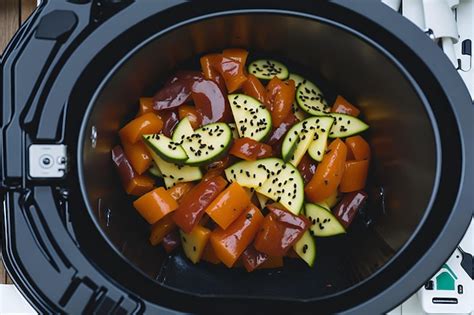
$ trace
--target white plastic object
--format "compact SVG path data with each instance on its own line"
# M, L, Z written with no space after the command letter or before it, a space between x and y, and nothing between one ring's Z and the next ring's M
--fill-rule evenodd
M430 29L433 33L435 38L439 38L448 37L452 39L455 44L458 40L458 33L456 21L454 13L446 0L423 0L423 6L425 22L425 29Z
M423 5L423 1L421 0L402 0L402 13L404 17L408 19L416 25L422 30L425 30L425 21Z
M16 288L13 284L0 284L0 314L5 315L10 314L21 315L19 314L28 315L32 315L37 314L33 308L29 304Z
M401 0L382 0L382 2L392 8L393 10L398 11L400 7L401 3Z

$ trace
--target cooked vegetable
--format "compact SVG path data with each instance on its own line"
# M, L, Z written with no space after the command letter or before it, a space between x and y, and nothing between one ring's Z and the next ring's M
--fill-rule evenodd
M303 179L305 185L309 182L315 173L317 167L317 163L312 159L310 158L308 154L305 154L298 165L297 168L301 175Z
M261 228L255 239L254 245L257 250L271 256L284 256L289 249L301 238L303 234L308 228L310 224L306 218L297 216L279 208L274 205L269 205L268 208L271 212L265 217Z
M260 79L267 80L271 80L274 76L282 80L287 79L289 74L287 67L283 64L279 62L274 60L265 59L261 59L252 62L248 67L248 72L256 77Z
M295 96L295 82L292 80L287 81L283 81L275 77L267 84L266 90L266 96L265 103L270 109L272 119L272 123L274 127L278 127L284 120L292 111L292 104L294 100Z
M246 191L237 183L234 182L230 185L214 199L212 203L205 210L209 217L220 226L224 230L233 222L237 219L242 212L250 205L250 198Z
M219 228L211 233L210 241L218 258L229 268L233 266L242 253L249 245L252 241L257 233L263 219L263 217L259 209L252 204L250 204L246 211L243 212L227 229L223 230Z
M365 192L361 191L356 191L358 192L353 192L345 195L341 201L336 207L333 212L341 224L347 229L350 225L361 208L363 208L367 202L368 196Z
M203 79L203 75L199 72L187 71L181 71L169 79L165 86L155 94L154 99L154 104L153 108L158 111L177 107L184 104L191 99L191 93L193 86L195 82Z
M217 176L218 177L213 177L199 183L194 187L182 198L179 206L174 213L173 219L180 229L187 233L189 233L198 223L205 213L205 210L220 193L225 189L227 182L224 178Z
M172 108L172 109L160 111L160 117L162 118L163 124L162 132L165 136L170 137L172 136L173 131L175 127L179 122L180 120L179 121L178 109L174 108Z
M148 192L154 188L155 181L151 178L145 175L137 175L129 181L125 189L126 193L130 195L136 196L140 196Z
M227 98L216 82L210 80L202 79L194 83L192 87L192 97L196 109L199 113L201 117L201 121L203 125L216 122L226 122L230 121L232 117Z
M180 237L179 233L177 229L175 229L166 235L165 235L162 241L162 242L163 247L167 253L170 253L175 249L181 244Z
M266 94L265 88L259 79L254 76L255 75L250 74L247 76L247 80L243 83L242 88L243 93L257 100L261 103L265 103L265 92Z
M269 111L257 100L249 96L242 94L232 94L228 96L231 108L240 137L247 137L257 141L261 141L267 137L272 128L271 115Z
M178 110L180 122L181 121L186 117L191 125L192 129L196 129L202 126L202 119L201 114L194 106L186 105L181 105Z
M274 269L283 267L283 257L281 256L276 256L274 257L268 257L268 259L261 264L257 269Z
M203 260L213 264L220 264L221 262L217 256L210 242L208 242L205 248L201 258Z
M186 256L195 264L199 262L210 237L211 231L199 225L197 225L188 233L180 231L183 250Z
M339 190L342 192L351 192L363 189L365 186L367 178L369 165L369 160L363 160L361 161L347 161L345 164L345 168L343 176L341 181Z
M191 166L184 165L180 165L173 163L169 163L162 159L150 149L150 153L155 163L158 167L161 172L164 179L165 185L168 189L173 187L178 183L186 182L190 182L198 180L202 178L202 173L200 168Z
M163 123L161 119L156 114L152 113L148 113L134 119L119 131L120 137L122 141L126 141L132 144L134 144L141 139L142 135L159 133L163 127Z
M163 175L158 167L155 163L152 163L152 165L148 170L150 174L156 177L162 178L163 176Z
M301 238L295 243L293 247L298 256L300 257L311 267L313 266L315 258L316 258L316 244L314 239L308 229L307 231L305 231Z
M226 178L231 182L236 182L244 187L253 188L259 187L259 185L263 185L267 178L267 171L262 167L273 162L279 162L279 159L270 158L257 161L242 161L234 164L226 169L225 172Z
M315 160L319 162L323 159L324 153L326 149L328 136L332 125L333 125L334 121L333 117L320 117L319 120L320 120L313 137L313 140L307 150L309 155Z
M340 197L339 195L339 191L337 190L322 202L325 204L326 204L329 209L332 209L338 202Z
M298 122L298 120L294 114L290 113L285 118L280 124L278 127L273 129L267 142L270 146L276 144L282 140L285 135L292 126ZM275 150L278 151L280 150Z
M232 132L233 139L238 139L240 137L235 123L229 123L228 125Z
M164 237L176 229L176 226L172 218L172 214L168 215L167 215L152 225L149 240L151 244L151 245L155 246L159 244L163 241Z
M359 135L355 136L346 138L345 143L348 149L348 160L353 159L358 161L363 160L370 160L371 152L369 144Z
M272 156L272 147L268 145L254 140L250 138L238 138L240 139L235 139L229 152L231 154L239 158L246 160L255 160Z
M162 134L148 134L143 136L143 140L150 149L161 158L166 161L172 163L182 163L188 160L188 155L184 149L179 143L173 142L173 140L167 137Z
M181 145L188 157L185 163L188 165L198 166L210 163L222 157L230 147L232 139L232 132L226 123L212 123L204 126L194 131L194 133L184 139Z
M338 113L350 115L355 117L359 116L360 112L360 110L354 106L343 97L340 95L338 95L331 109L331 112L336 113Z
M185 140L185 138L193 134L194 130L192 126L188 117L184 117L176 126L173 133L172 137L172 141L175 143L180 144Z
M212 63L213 68L217 70L224 79L228 92L232 93L239 89L242 85L247 79L244 73L244 69L245 65L236 60L232 58L225 57L224 55L214 57Z
M236 48L230 48L228 49L224 49L222 53L223 57L229 58L238 62L242 65L244 66L246 63L248 55L248 51L244 49Z
M152 159L147 148L146 147L143 142L139 141L134 144L132 144L125 140L126 141L122 141L123 149L128 159L136 173L140 175L144 173L148 169L149 169L152 163Z
M332 236L345 233L346 232L344 227L333 214L332 212L325 208L315 204L305 204L305 210L306 216L309 220L311 222L310 231L313 235L320 237L325 237Z
M168 191L172 197L174 199L179 202L181 198L191 190L194 186L194 184L187 182L185 183L178 183L169 189L168 190Z
M200 60L201 68L205 78L209 80L212 80L217 83L222 91L226 91L226 86L223 77L213 68L212 63L214 62L215 58L218 58L219 54L209 54L200 58Z
M247 248L242 254L241 258L242 262L243 265L248 272L250 272L256 269L260 266L266 261L267 261L269 257L267 254L260 252L255 249L253 245L251 245L247 247Z
M259 193L256 194L257 198L257 199L261 208L263 209L269 204L273 202L273 201L266 196Z
M296 91L296 96L297 102L301 109L308 114L318 116L325 115L329 113L330 107L328 106L323 94L317 86L313 83L307 80L306 82L300 85Z
M344 172L347 150L346 145L339 139L335 139L329 146L323 159L316 169L316 173L308 184L306 185L305 190L306 195L309 200L315 203L323 201L334 193L337 189L343 176Z
M133 202L133 204L136 209L140 214L149 224L153 224L178 208L178 204L174 198L163 187L159 187L141 196L140 198Z
M136 117L141 116L147 113L154 112L153 105L153 98L147 97L141 97L139 100L139 109Z
M329 134L329 138L341 138L351 136L362 132L368 129L370 127L366 123L355 117L343 114L332 113L329 115L335 118L334 123Z

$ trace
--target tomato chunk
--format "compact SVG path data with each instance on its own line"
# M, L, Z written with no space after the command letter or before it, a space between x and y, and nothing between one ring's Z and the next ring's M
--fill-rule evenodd
M175 212L173 218L176 224L186 233L190 233L193 228L197 225L204 214L206 209L211 203L225 188L227 184L226 180L220 176L217 176L203 180L189 191L181 200L181 202L178 208Z
M239 138L234 140L234 142L229 152L231 154L239 158L247 160L255 160L263 158L272 156L272 147L269 145L261 143L250 138Z

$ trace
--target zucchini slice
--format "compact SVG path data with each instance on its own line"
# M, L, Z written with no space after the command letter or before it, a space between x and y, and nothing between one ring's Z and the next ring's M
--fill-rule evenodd
M351 136L362 132L368 129L370 127L361 120L356 117L344 114L335 113L328 114L335 119L329 135L330 138L338 138Z
M262 186L265 181L270 177L267 170L273 170L275 164L280 164L282 161L276 158L268 158L255 161L242 161L235 164L229 167L224 171L228 181L232 182L236 182L240 185L244 187L252 188L256 188Z
M188 117L185 117L178 123L174 129L172 137L173 142L181 144L187 136L191 135L194 131Z
M294 80L296 89L299 88L300 85L306 82L306 79L305 79L301 76L297 74L291 73L290 72L288 79L290 80Z
M210 163L218 159L228 151L232 141L232 132L229 126L224 123L213 123L204 126L196 130L190 135L185 138L181 146L189 157L185 162L186 165L198 166Z
M266 196L259 193L256 193L257 198L259 202L260 208L263 209L269 204L272 203L272 200Z
M308 154L315 160L319 162L323 159L327 144L327 140L332 126L334 122L334 118L329 116L325 117L319 117L319 123L317 127L316 131L313 136L313 139L311 143L308 148Z
M179 165L174 163L170 163L164 160L152 151L150 151L152 158L159 170L162 174L166 188L168 189L180 182L190 182L202 179L202 173L200 167L195 167L184 165Z
M292 105L292 110L297 119L301 121L305 119L307 115L298 105L296 99L296 93L295 96L295 100ZM298 74L290 73L288 79L291 80L295 81L295 85L296 89L298 89L300 85L306 83L306 79L299 75Z
M188 155L179 143L175 143L169 138L162 134L150 134L142 136L145 143L151 149L164 160L173 163L182 163L188 160Z
M150 170L148 170L150 174L156 177L162 178L163 176L162 172L160 170L156 164L157 163L153 163L153 165L148 169Z
M228 123L228 125L230 128L232 132L233 139L237 139L239 138L239 134L237 130L237 127L235 123Z
M259 141L263 140L268 136L272 129L271 116L270 112L257 100L249 96L242 94L230 94L228 97L231 108L239 135L241 137L247 137Z
M266 59L262 59L251 62L248 68L248 72L260 79L266 80L270 80L275 76L280 79L284 80L288 78L289 74L288 70L286 66L280 62L274 60Z
M293 246L293 248L300 258L301 257L311 268L314 264L314 263L316 256L316 244L314 238L309 231L308 229L302 236Z
M301 109L307 113L311 115L316 116L326 115L330 110L330 106L328 106L323 94L317 86L313 83L307 80L306 82L301 84L296 91L296 96L297 102Z
M342 225L332 213L332 212L325 208L319 205L309 203L305 205L305 215L311 222L310 230L313 235L321 237L325 237L337 235L346 233L345 229Z

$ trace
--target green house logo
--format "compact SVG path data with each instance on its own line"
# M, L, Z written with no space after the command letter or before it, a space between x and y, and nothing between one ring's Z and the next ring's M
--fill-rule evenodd
M436 277L436 289L439 290L450 290L454 291L455 289L455 282L458 278L454 272L452 270L446 263L442 267L441 271Z

